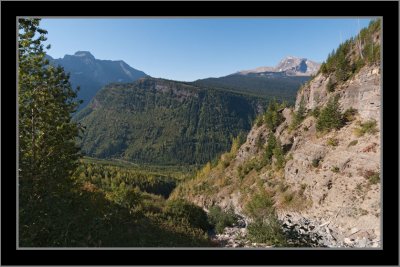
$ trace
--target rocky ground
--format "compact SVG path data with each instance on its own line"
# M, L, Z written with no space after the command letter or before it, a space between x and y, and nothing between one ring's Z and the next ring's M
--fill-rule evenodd
M245 218L241 217L238 221L238 223L232 227L225 227L223 234L216 234L215 232L211 233L211 239L221 247L230 247L234 248L241 247L247 248L254 247L262 247L264 248L269 247L273 247L262 243L253 243L246 239L247 231L247 223Z
M347 237L343 238L340 233L330 227L329 223L319 223L300 216L294 216L286 213L281 221L290 247L312 247L349 248L380 247L380 242L379 238L374 238L373 235L361 234L362 230L355 227L351 229L351 234ZM247 225L245 219L240 219L238 224L231 227L226 227L222 234L210 233L211 238L219 247L245 248L249 248L253 247L257 248L270 248L274 247L263 243L253 243L246 239L247 231Z

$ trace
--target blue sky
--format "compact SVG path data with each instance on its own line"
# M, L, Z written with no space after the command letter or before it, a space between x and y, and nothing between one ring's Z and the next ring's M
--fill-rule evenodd
M73 54L77 51L90 51L97 59L123 60L132 67L141 70L154 77L183 81L191 81L203 78L224 76L241 70L250 69L262 66L274 66L284 57L289 55L303 57L320 62L324 61L329 53L338 46L340 42L356 35L359 29L357 18L351 19L323 19L241 18L234 18L196 19L192 18L180 19L175 18L143 19L64 19L49 18L43 19L40 26L48 31L48 42L52 45L48 54L55 58L60 58L67 54ZM359 23L361 28L367 26L370 19L360 18Z

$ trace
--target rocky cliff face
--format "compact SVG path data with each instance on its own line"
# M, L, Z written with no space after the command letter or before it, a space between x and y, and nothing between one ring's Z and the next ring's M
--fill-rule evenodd
M238 214L242 215L246 224L252 220L245 215L245 206L256 193L263 191L273 198L275 208L283 229L302 244L327 247L380 247L381 209L381 156L380 152L381 80L379 56L372 51L379 51L379 23L375 22L360 33L364 40L370 40L368 45L364 44L362 57L353 40L343 44L332 58L328 58L327 63L317 76L299 90L294 110L289 108L276 110L282 117L281 123L273 130L266 126L266 119L261 123L256 122L241 146L223 155L217 165L204 171L194 179L180 186L174 194L192 201L206 208L216 204L224 208L233 207ZM341 117L336 120L344 123L338 127L325 131L320 129L321 121L329 121L330 117L315 111L325 109L334 97L338 99L338 106L334 108L340 111ZM284 167L278 163L278 157L274 155L271 162L265 161L269 144L267 140L273 134L284 155ZM306 116L298 122L300 110L304 106ZM332 80L336 81L332 90L329 85ZM280 117L275 113L272 118Z
M340 95L340 99L341 107L345 110L352 107L356 109L362 119L373 119L378 120L380 116L381 93L380 88L380 71L379 66L370 66L365 68L364 68L351 79L347 81L341 86L335 90L335 94ZM306 108L310 110L324 105L332 94L329 94L326 88L328 83L329 77L320 74L314 78L312 83L302 89L298 94L296 100L296 109L298 109L302 98L305 102Z
M355 130L360 127L359 123L371 119L380 120L380 69L374 65L364 68L353 78L340 87L333 93L324 94L326 91L323 77L319 76L299 93L297 100L304 98L308 109L323 106L329 97L336 94L340 96L340 101L343 110L354 106L359 112L354 120L338 130L334 130L324 135L319 134L316 130L316 118L309 116L294 130L288 129L292 119L292 111L287 108L282 111L285 120L276 130L274 134L283 146L290 147L287 153L285 168L279 172L275 172L269 167L257 171L252 169L244 178L238 178L238 168L262 157L262 152L257 146L257 140L264 140L262 145L266 145L268 130L265 125L253 127L245 142L238 150L234 158L224 170L213 168L205 181L198 181L198 187L211 188L207 193L201 190L193 194L185 194L187 198L200 205L206 207L216 204L224 208L234 207L237 213L243 215L243 208L253 189L261 183L267 191L274 190L278 215L284 225L299 228L302 234L319 236L319 245L334 247L380 247L381 193L380 183L370 183L369 177L380 173L380 133L357 136ZM285 195L294 198L290 204L284 203ZM317 102L312 96L319 93L320 97ZM286 188L284 192L279 187Z

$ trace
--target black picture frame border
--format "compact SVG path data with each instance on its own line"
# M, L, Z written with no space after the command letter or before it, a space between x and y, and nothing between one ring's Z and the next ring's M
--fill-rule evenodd
M1 67L1 89L2 148L1 189L1 265L157 265L344 265L399 265L398 249L398 205L399 201L398 186L398 92L399 88L398 77L398 52L399 44L398 40L399 24L398 15L399 5L397 1L343 2L328 1L320 2L291 2L287 1L277 2L248 1L244 2L234 1L209 2L195 1L188 2L178 1L173 2L161 1L136 2L120 1L89 1L85 2L71 1L52 2L48 1L2 1L1 6L1 32L2 36L1 47L2 54ZM81 250L16 250L15 181L12 177L16 174L15 145L11 140L16 140L15 124L16 56L16 17L21 16L152 16L269 16L279 16L283 17L294 16L326 17L347 16L383 16L383 40L383 122L383 203L383 250L356 249L348 250L323 249L247 250L223 249L201 250L175 249L149 250L105 250L101 249Z

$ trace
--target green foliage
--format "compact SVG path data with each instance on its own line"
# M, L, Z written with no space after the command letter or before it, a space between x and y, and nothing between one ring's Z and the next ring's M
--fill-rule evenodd
M228 152L223 154L218 161L217 164L220 164L224 167L222 168L227 168L235 157L237 152L240 147L245 141L246 140L244 134L240 133L237 137L233 138L232 143L231 150Z
M319 117L320 113L320 109L319 107L315 107L310 113L313 117L317 119Z
M338 141L337 139L333 138L329 138L327 141L327 145L330 146L337 146L339 142Z
M349 40L344 43L339 46L339 47L336 51L336 59L335 57L336 64L336 68L335 72L336 80L339 82L343 82L347 80L350 76L352 73L350 62L349 57L348 59L348 54L350 50L350 42Z
M294 129L298 127L302 121L303 121L307 114L305 113L307 112L305 106L305 102L304 97L302 97L300 103L299 102L299 107L297 111L295 113L294 111L293 119L290 126L290 129Z
M356 145L358 142L358 140L355 140L351 141L348 145L348 147Z
M219 88L223 89L227 91L249 94L269 100L270 99L277 98L282 101L285 100L293 104L295 100L297 92L300 86L312 78L308 76L293 76L275 77L274 79L254 73L255 74L240 75L242 74L225 76L226 77L204 79L193 82L193 84L197 86Z
M312 165L314 168L318 167L321 160L321 158L317 158L312 160Z
M285 235L276 216L270 216L269 220L263 221L257 220L253 222L248 225L248 238L253 242L264 243L278 247L286 247L287 243Z
M360 137L367 133L372 135L378 132L376 120L372 120L374 119L359 124L361 125L353 131L356 135L356 136Z
M325 75L328 74L328 68L325 62L324 61L321 65L320 69L319 71L323 74Z
M117 204L127 208L130 209L136 206L141 202L142 196L141 192L138 188L134 188L126 187L125 183L123 182L118 186L113 185L112 191L106 193L105 195L106 199L107 199Z
M257 137L255 144L257 149L258 150L259 150L263 149L265 141L262 134L260 133Z
M276 246L285 246L286 242L285 236L283 230L275 212L273 199L266 193L262 192L263 193L255 194L253 197L247 204L245 207L245 213L252 217L253 222L248 225L248 238L253 242L265 243Z
M376 184L380 182L380 175L379 171L377 171L367 170L366 172L365 170L364 176L369 182L371 184Z
M80 123L86 127L81 144L83 152L90 156L104 159L117 158L142 164L174 165L181 164L203 164L216 158L224 151L228 150L231 146L232 137L240 135L246 135L256 114L257 106L265 100L259 98L218 90L212 90L208 88L199 88L184 83L152 78L146 78L127 84L111 84L99 91L91 103L76 115Z
M335 89L335 84L332 80L331 77L328 81L327 85L326 86L326 90L329 92L333 92Z
M264 192L253 195L252 199L246 204L245 209L244 209L247 215L255 219L262 219L267 217L271 215L275 210L273 206L274 206L274 202L272 198L265 192Z
M193 227L199 228L205 231L209 228L208 218L206 212L202 208L195 205L184 200L168 200L165 210L166 214L171 218L176 221L182 220L189 223Z
M264 115L264 121L267 127L272 131L274 131L278 125L280 125L284 119L282 114L281 111L285 106L284 102L280 104L275 100L277 99L272 99L274 100L271 100L267 109L267 110Z
M214 226L217 233L219 234L223 233L225 227L231 227L236 223L238 219L232 208L228 209L227 211L223 211L219 206L211 206L209 210L208 216L210 224Z
M360 38L364 44L363 49L363 54L365 55L367 63L369 64L373 64L381 62L380 61L380 47L379 43L375 43L373 39L373 34L379 32L381 28L381 20L379 19L375 19L377 20L372 20L369 25L365 30L360 33Z
M372 65L380 62L380 45L374 38L375 35L380 32L381 22L380 18L372 21L368 27L361 30L357 37L348 40L341 44L337 49L332 51L328 56L326 61L322 63L320 70L318 71L327 76L334 73L337 83L342 83L357 72L364 66L367 64ZM333 83L326 87L329 92L333 92L334 88Z
M64 198L72 186L69 177L76 167L79 156L79 150L74 140L78 136L79 126L71 121L71 115L75 110L78 104L76 100L76 91L71 88L69 77L60 67L56 68L48 65L45 55L43 44L46 39L47 31L39 27L40 19L18 19L18 26L18 132L19 156L18 168L19 200L19 237L22 245L42 245L51 239L52 234L57 233L59 225L54 225L52 216L59 216L58 212L64 208L71 209L68 204L69 200Z
M350 122L355 120L355 117L357 113L357 110L351 107L352 108L347 109L344 113L343 116L343 120L346 124L346 122Z
M239 178L243 179L246 175L252 171L253 169L260 170L262 166L261 166L259 161L256 159L251 159L238 166L238 172Z
M256 119L255 120L254 124L258 127L262 126L264 122L263 117L263 115L257 115Z
M329 131L333 129L340 129L343 125L342 119L342 115L340 111L339 98L340 97L336 96L330 98L326 106L321 110L320 115L319 115L317 120L316 129L319 131Z
M103 165L92 163L88 163L82 162L75 175L80 182L88 181L105 192L110 192L111 197L121 195L128 194L128 191L137 187L141 191L153 194L160 195L167 198L169 195L176 186L176 178L157 173L156 173L123 167Z
M282 169L285 165L285 159L283 149L278 139L277 141L275 135L271 132L268 137L267 144L263 157L262 161L266 163L270 163L272 162L272 158L273 156L276 160L275 165L277 169Z
M288 205L292 202L295 196L295 193L293 192L286 192L283 196L283 204Z
M334 165L331 169L332 172L337 173L340 171L339 167L335 166Z
M79 129L76 123L71 122L71 113L75 111L78 104L75 100L76 92L71 88L68 75L64 73L63 69L49 66L44 57L45 53L42 44L46 39L45 35L47 31L39 28L39 19L19 19L18 68L19 148L19 176L22 183L34 180L38 183L56 186L57 182L53 182L58 176L61 183L76 167L76 161L79 157L78 149L74 141Z
M277 147L274 148L273 153L274 156L276 160L276 165L275 165L277 169L282 169L285 165L285 158L282 149L278 141Z
M152 181L153 173L142 172L138 180L131 180L138 171L127 166L108 166L104 164L85 163L79 166L74 176L75 186L58 195L45 194L46 201L37 204L37 208L30 213L41 215L40 220L29 229L32 231L20 231L21 246L68 246L99 247L103 246L114 247L154 247L181 246L186 247L211 245L205 232L208 228L207 216L201 208L185 202L166 202L162 197L140 191L138 185L150 186L154 183L160 187L161 192L164 187L160 181ZM151 181L141 181L147 179Z
M264 157L268 163L269 162L270 162L272 158L274 149L277 147L277 141L274 134L271 132L268 136L267 144L265 152Z

